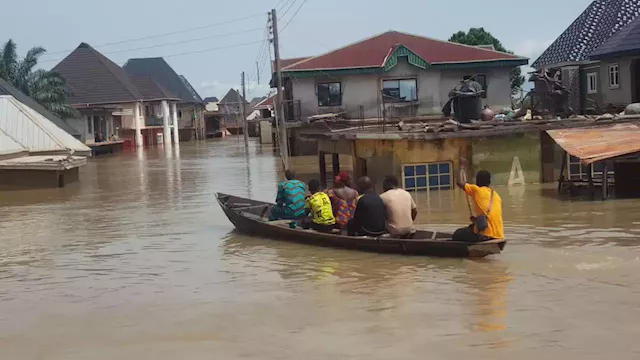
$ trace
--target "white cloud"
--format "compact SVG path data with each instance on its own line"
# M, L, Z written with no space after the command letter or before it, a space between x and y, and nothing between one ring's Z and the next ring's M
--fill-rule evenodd
M529 64L533 63L551 44L555 40L525 39L514 46L513 50L516 55L523 56L529 58ZM523 87L525 91L529 90L533 87L532 83L528 82L528 73L534 71L534 70L531 66L527 65L521 67L523 75L525 76L525 82Z
M205 81L201 82L197 90L203 97L214 96L221 98L232 88L239 90L241 90L241 84L237 83L227 83L214 80L215 81ZM253 82L247 82L246 87L246 96L249 101L254 97L265 96L271 90L267 80L261 83Z

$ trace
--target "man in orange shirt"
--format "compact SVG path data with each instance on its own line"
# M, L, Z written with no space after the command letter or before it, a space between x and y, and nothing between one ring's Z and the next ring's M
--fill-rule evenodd
M470 226L456 230L453 235L453 241L474 242L478 242L493 239L504 239L504 232L502 214L502 205L500 196L494 190L489 187L491 182L491 175L487 170L482 170L477 173L475 185L466 183L458 182L457 185L464 190L467 195L471 197L474 203L475 211L476 216L471 219L474 222Z

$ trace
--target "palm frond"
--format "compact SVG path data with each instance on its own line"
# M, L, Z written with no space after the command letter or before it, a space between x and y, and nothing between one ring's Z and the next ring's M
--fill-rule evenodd
M17 46L13 40L9 39L2 47L0 51L0 77L10 82L14 81L15 75L15 70L17 66L18 58L16 50Z

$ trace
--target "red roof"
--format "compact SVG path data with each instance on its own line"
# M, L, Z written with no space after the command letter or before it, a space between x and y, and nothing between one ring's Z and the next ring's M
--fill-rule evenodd
M274 94L270 96L258 103L254 106L254 109L264 109L275 106L274 105L274 100L276 93L274 93Z
M503 60L524 59L518 56L493 50L464 45L395 31L390 31L385 33L366 39L319 56L311 57L305 60L297 59L288 59L299 61L288 66L282 65L283 70L290 71L325 69L363 68L368 67L382 67L387 57L397 45L403 45L429 63L455 63Z
M290 66L298 62L311 58L312 57L298 57L296 58L280 59L281 64L281 68L283 69L288 66ZM275 72L275 61L272 61L272 72Z

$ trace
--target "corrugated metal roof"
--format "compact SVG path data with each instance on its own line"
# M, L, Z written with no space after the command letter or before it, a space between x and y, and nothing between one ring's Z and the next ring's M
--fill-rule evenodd
M77 152L90 152L90 148L63 130L39 113L17 100L11 96L0 96L0 129L25 148L32 152L45 152L64 151L71 148Z
M0 156L5 155L13 154L21 152L28 151L28 150L7 134L0 129Z
M604 127L549 130L547 132L557 144L570 154L580 159L584 164L588 164L599 161L639 152L640 152L640 126L633 124L618 124Z

